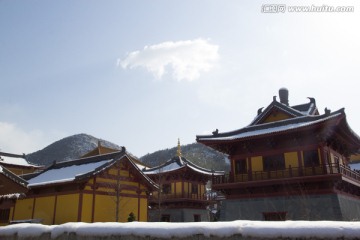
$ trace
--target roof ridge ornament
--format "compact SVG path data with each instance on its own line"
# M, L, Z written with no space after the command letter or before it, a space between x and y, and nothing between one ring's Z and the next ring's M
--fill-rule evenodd
M177 156L180 157L182 156L181 152L180 139L178 138L177 152Z
M331 112L331 110L326 107L325 110L325 115L329 115Z
M307 97L310 101L310 103L314 103L315 104L316 103L315 98L311 97Z
M281 103L287 106L289 106L289 101L288 96L289 98L289 92L287 88L281 88L279 89L279 93L280 103Z
M219 134L219 130L217 129L211 133L214 135L218 135Z

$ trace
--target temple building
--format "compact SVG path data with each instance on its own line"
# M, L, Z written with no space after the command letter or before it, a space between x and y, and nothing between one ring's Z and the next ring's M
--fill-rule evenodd
M206 189L206 185L213 181L220 181L224 176L224 171L214 171L199 167L183 157L181 153L180 142L178 142L178 148L176 156L170 159L163 164L152 168L144 168L143 172L159 185L160 191L154 192L149 200L149 221L158 222L186 222L209 221L213 219L211 211L216 203L216 195L212 193L211 188Z
M350 156L359 152L360 146L360 137L352 131L347 121L344 108L333 112L325 108L325 114L320 114L316 106L315 98L309 98L309 103L293 106L289 105L288 90L284 88L279 90L280 102L274 96L272 101L266 109L260 108L257 115L249 125L237 130L221 133L217 130L211 135L197 136L198 142L224 153L228 154L231 161L231 171L228 178L223 181L216 182L213 187L226 195L226 199L222 204L221 220L234 220L238 219L261 220L360 220L360 173L349 168Z
M40 222L44 224L60 224L68 222L126 222L130 216L137 221L147 221L148 217L148 197L151 192L158 189L157 185L139 169L135 159L123 148L120 150L98 155L94 153L90 154L86 157L74 160L55 163L39 173L28 174L21 176L26 180L18 181L18 185L23 185L27 190L26 195L19 195L15 198L5 197L0 206L2 209L7 208L8 216L8 223L27 222Z

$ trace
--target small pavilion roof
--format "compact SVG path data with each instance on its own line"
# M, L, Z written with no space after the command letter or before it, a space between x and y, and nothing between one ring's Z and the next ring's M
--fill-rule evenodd
M195 172L205 175L212 175L216 176L220 175L224 175L224 171L215 171L200 167L191 162L185 158L181 156L176 156L165 162L165 163L155 167L146 169L143 170L144 173L150 175L160 174L173 172L181 169L185 169L187 168Z

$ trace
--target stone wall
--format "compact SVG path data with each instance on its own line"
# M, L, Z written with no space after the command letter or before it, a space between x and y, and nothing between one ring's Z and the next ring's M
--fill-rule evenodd
M342 220L347 221L360 221L360 200L349 196L339 195L338 198L343 218Z
M342 198L341 202L345 203L340 205L338 195L334 194L325 194L321 195L288 196L280 197L257 198L239 199L229 199L222 202L220 217L220 221L247 220L264 220L263 213L286 212L286 220L330 220L332 221L353 220L348 218L343 218L342 210L345 210L344 205L348 204L349 211L356 203ZM357 201L358 206L360 201Z
M194 215L199 215L202 222L203 221L209 221L209 214L207 210L197 209L162 209L161 211L161 215L169 215L170 217L170 222L194 222ZM159 220L159 214L158 210L150 210L149 213L149 221L152 222L158 222Z

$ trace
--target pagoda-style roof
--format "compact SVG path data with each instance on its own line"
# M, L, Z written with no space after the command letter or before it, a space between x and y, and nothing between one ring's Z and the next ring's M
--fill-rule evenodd
M91 157L92 156L96 156L104 154L116 152L122 149L120 148L115 148L107 147L102 145L100 140L99 139L97 146L92 150L82 156L81 158Z
M78 159L74 160L55 163L40 173L27 175L28 183L28 188L33 188L52 185L84 182L110 168L115 164L121 161L126 161L130 167L134 170L133 173L137 175L142 182L151 189L156 189L157 187L155 183L139 169L137 165L128 155L124 147L122 147L121 151L95 156Z
M272 103L262 111L262 107L258 110L258 114L255 118L250 124L251 125L255 125L263 123L269 115L280 112L286 116L287 114L287 118L294 118L304 116L310 116L319 115L319 113L317 109L315 99L313 98L309 98L311 102L307 103L293 106L289 106L286 104L276 101L276 97L274 96Z
M330 144L334 144L341 145L342 150L345 155L350 155L356 153L360 150L360 139L358 135L352 131L347 122L344 109L332 112L326 109L324 114L319 115L314 99L310 97L310 102L306 104L298 105L291 107L285 102L277 102L275 96L273 102L263 111L259 109L258 114L252 122L246 127L233 131L221 133L216 131L211 135L198 135L195 139L199 142L223 152L232 144L252 140L263 139L272 136L305 133L320 141Z
M175 156L164 163L164 164L151 168L144 169L143 172L148 175L167 174L171 174L177 171L188 170L192 171L195 173L203 175L213 176L217 176L224 175L224 171L215 171L200 167L191 162L185 158L181 156Z

